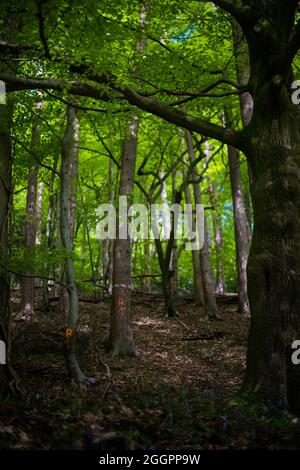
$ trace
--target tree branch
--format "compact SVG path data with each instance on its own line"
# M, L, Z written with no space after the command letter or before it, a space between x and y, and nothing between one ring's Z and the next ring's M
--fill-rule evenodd
M54 278L46 276L34 274L27 274L16 271L10 268L9 268L2 263L0 263L0 268L1 268L8 272L17 276L34 279L35 278L48 280L60 285L64 287L68 290L69 290L69 287L64 283Z
M155 115L169 122L193 132L215 139L239 149L243 150L241 139L238 138L240 133L231 129L225 128L204 120L195 118L167 104L149 97L143 96L131 88L119 88L111 83L111 88L119 93L131 104L145 111ZM102 93L97 89L84 83L72 80L68 82L55 79L35 79L16 77L4 73L0 73L0 79L8 84L7 91L14 91L28 89L53 89L61 91L67 89L68 93L77 95L90 97L98 100L107 101L111 98L111 94L106 92ZM107 83L108 79L104 74L97 76L87 76L88 79L93 80L100 84ZM83 75L85 70L82 70ZM78 68L78 74L80 69Z
M234 147L242 149L240 145L237 131L219 126L204 120L198 119L188 115L182 111L175 109L171 106L149 97L144 97L132 89L126 88L123 92L123 94L129 103L138 107L165 120L191 131L220 141L226 144L232 145Z
M251 13L251 9L249 5L244 5L242 6L240 1L236 0L212 0L214 4L218 6L229 13L236 18L239 22L245 20L249 19L249 17ZM207 0L198 0L201 2L207 2Z
M43 12L42 7L43 0L36 0L37 8L37 16L39 24L39 32L40 38L44 49L45 57L51 60L51 56L46 37L45 33L44 20L44 16Z
M0 79L6 83L8 92L24 90L41 89L50 89L60 91L67 90L69 94L88 97L103 101L108 101L113 97L106 92L102 92L96 88L82 82L74 80L67 81L55 79L38 79L17 77L4 73L0 72Z

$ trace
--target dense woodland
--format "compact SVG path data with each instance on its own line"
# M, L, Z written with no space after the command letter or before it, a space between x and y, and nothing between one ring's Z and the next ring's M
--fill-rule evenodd
M292 362L293 342L300 339L300 120L296 79L300 78L300 9L298 0L189 0L101 0L1 0L0 81L0 339L6 346L6 364L0 365L0 448L29 449L157 449L294 448L299 446L300 366ZM179 218L158 211L155 228L159 237L121 237L119 225L115 239L99 239L99 206L113 205L120 220L120 195L131 204L192 206L191 225L195 224L195 205L204 205L203 248L191 250L185 237L175 238Z

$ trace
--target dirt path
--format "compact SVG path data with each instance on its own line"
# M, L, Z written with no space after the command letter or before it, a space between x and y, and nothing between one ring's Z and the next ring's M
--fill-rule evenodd
M209 322L203 321L203 311L190 302L180 301L180 318L170 319L161 316L163 306L159 299L135 297L133 323L134 336L139 352L139 358L114 359L105 352L105 343L108 333L110 302L106 300L97 303L81 302L81 324L79 332L78 353L83 370L89 375L97 378L97 383L87 391L71 384L66 374L61 349L63 337L63 321L55 303L51 314L37 312L36 317L28 321L15 319L13 326L14 343L13 356L15 367L28 394L21 402L2 404L0 414L0 448L44 449L59 448L84 448L107 449L117 448L138 449L194 449L237 448L261 446L265 439L265 446L286 447L286 440L298 442L298 425L286 423L280 431L269 421L257 422L257 411L244 414L233 402L228 406L229 401L239 389L245 365L246 339L249 322L236 314L236 305L224 303L220 306L223 321ZM274 432L277 438L274 443Z

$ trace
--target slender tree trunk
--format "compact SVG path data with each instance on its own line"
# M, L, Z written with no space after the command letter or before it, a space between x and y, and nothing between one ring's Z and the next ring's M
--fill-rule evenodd
M204 235L204 243L202 248L200 251L200 262L202 273L203 287L205 303L205 309L207 318L211 319L215 319L219 318L218 315L213 283L209 256L209 252L207 238L207 227L206 220L205 218ZM199 183L197 180L197 174L196 167L194 167L192 175L194 181L193 183L193 187L195 204L202 204L202 197ZM194 150L191 133L187 131L186 136L187 147L190 161L192 164L195 160Z
M103 266L104 284L107 288L110 295L112 294L113 274L113 267L114 245L114 241L112 240L106 239L102 241L103 262ZM114 182L115 172L114 163L111 158L109 161L109 202L114 205L115 201L115 180Z
M35 227L36 205L37 175L39 166L35 165L29 170L26 209L26 216L24 228L24 237L25 255L26 263L33 262L35 255ZM34 314L35 278L23 277L21 279L21 310L20 314L25 316ZM38 138L38 129L36 125L34 125L32 134L33 146L35 146ZM31 274L32 271L27 270L26 274Z
M170 265L170 269L173 274L172 281L172 291L173 295L177 295L178 291L179 280L178 263L178 249L177 240L175 237L174 240L171 256ZM176 197L176 171L172 171L172 202L175 203ZM182 198L180 195L180 199Z
M247 289L247 274L246 269L250 243L251 239L251 233L247 216L241 178L240 163L240 156L238 151L232 147L228 146L228 155L230 174L231 188L233 203L236 252L239 305L238 311L246 316L250 316L250 308ZM248 45L242 30L237 22L232 20L233 41L235 50L235 57L237 80L242 87L248 84L250 68L249 62ZM239 96L242 122L244 127L248 126L251 120L253 111L253 99L251 94L247 91ZM250 180L250 172L249 174L249 182Z
M41 244L42 226L42 207L43 199L44 185L41 181L38 185L37 193L36 212L35 218L36 222L35 239L35 245L38 246Z
M218 209L215 192L216 193L215 187L211 180L209 182L209 188L208 188L210 200L213 207L213 212L212 217L213 223L214 239L214 243L216 254L216 276L215 293L219 295L224 295L225 291L224 281L223 256L223 235L221 218L218 212Z
M136 355L136 348L133 341L131 329L131 245L127 227L124 238L120 238L121 233L118 226L120 221L120 217L118 217L117 230L117 237L114 244L113 283L110 336L108 342L108 348L112 351L113 355L127 355L131 356ZM138 128L138 120L136 115L132 115L129 119L125 133L123 147L120 178L119 197L126 197L128 208L131 204L134 184L135 166L137 150Z
M56 195L54 192L55 172L52 172L50 177L49 188L49 194L47 216L46 222L45 243L45 247L47 254L53 246L53 237L54 227L53 220L55 215L55 211ZM47 313L50 309L50 305L48 286L48 280L43 280L43 298L44 308ZM56 171L58 162L58 153L54 160L53 167ZM49 266L46 262L46 268L49 272Z
M152 228L154 232L156 250L161 271L162 277L162 285L165 302L165 316L172 317L179 316L174 304L173 287L173 278L174 274L171 263L173 249L174 247L175 235L178 222L177 218L173 212L171 220L167 220L167 225L165 228L169 237L167 243L166 249L164 254L163 246L159 236L158 227L156 221L156 216L152 221ZM176 192L174 196L175 204L180 204L181 198L181 193Z
M151 275L151 270L150 253L150 249L149 240L144 240L143 246L144 248L144 272L147 274ZM151 293L151 277L145 277L143 280L143 291L146 295Z
M75 231L76 221L77 199L78 171L78 157L79 135L80 124L77 115L76 109L71 111L67 110L67 113L70 112L75 115L73 120L72 118L72 138L70 142L71 147L70 151L69 160L68 170L69 182L69 188L68 195L69 199L68 214L69 231L73 247L74 238L76 235ZM68 293L66 289L62 287L60 291L60 301L64 315L69 309L69 297ZM65 279L66 275L66 271L67 267L64 265L62 278ZM60 218L61 221L61 215Z
M231 188L233 203L235 238L237 269L238 287L239 311L246 316L250 316L250 309L247 290L247 263L251 236L249 231L249 227L245 210L244 198L241 184L240 163L239 153L235 148L228 146L228 159L229 163Z
M209 185L208 190L210 201L213 208L212 214L214 237L214 243L216 255L216 276L215 293L219 295L224 295L225 291L224 281L223 256L223 242L222 221L217 202L215 185L214 184L210 177L207 177ZM209 161L210 156L211 152L210 147L208 142L206 142L206 153L207 161Z
M69 170L70 183L69 204L69 221L70 233L72 241L74 240L75 230L76 217L77 201L77 196L78 174L78 156L79 138L80 122L75 112L75 117L73 125L73 130L72 151L71 160Z
M192 257L193 273L193 289L195 301L197 305L204 306L205 302L204 297L202 277L201 271L200 258L200 250L191 250ZM192 204L191 192L189 185L186 185L185 190L185 196L186 204ZM193 227L190 228L193 229Z
M73 246L70 222L69 217L71 182L70 173L70 165L72 165L73 152L74 124L76 119L75 110L72 106L67 106L67 125L62 144L61 160L60 181L60 230L62 245L67 255L66 262L66 276L68 300L68 316L65 334L64 351L67 368L71 378L78 382L83 382L87 379L80 368L77 360L75 348L76 332L78 326L79 312L79 305L74 266L72 256L73 250Z

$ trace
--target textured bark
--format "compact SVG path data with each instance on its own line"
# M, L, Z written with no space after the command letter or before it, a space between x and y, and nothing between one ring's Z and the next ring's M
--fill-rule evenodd
M24 229L24 242L26 263L33 262L35 254L35 227L36 205L37 179L38 169L36 164L29 170L27 191L26 210L26 215ZM32 315L34 311L35 278L23 277L21 279L21 308L20 315ZM32 135L33 146L35 146L38 138L38 129L36 125L34 125ZM28 269L26 274L32 274Z
M70 189L69 194L69 225L70 235L73 241L74 238L76 218L77 198L78 171L78 152L79 140L80 122L75 112L75 118L73 124L73 129L72 148L72 152L71 159L69 167Z
M213 182L209 176L207 177L209 185L208 191L211 204L213 208L212 215L213 226L214 236L214 243L216 255L216 276L215 293L219 295L224 295L225 291L224 280L223 257L223 242L222 221L218 206L215 186ZM206 142L205 152L207 161L209 161L211 152L210 147L208 142Z
M202 277L201 271L200 258L200 250L191 250L192 257L193 273L193 282L194 286L193 291L196 304L201 305L199 306L204 306L205 302L204 297ZM186 204L192 204L192 200L190 188L187 184L185 190L185 196Z
M118 229L120 219L118 216L117 227L117 237L114 244L113 279L110 336L108 342L108 348L112 351L113 355L136 355L136 349L133 341L131 329L131 245L128 231L125 239L119 237L120 233ZM122 157L120 177L119 196L125 196L127 199L127 206L130 207L133 193L138 133L138 116L132 115L129 119L126 127L124 139Z
M251 66L250 82L254 101L254 113L250 124L245 130L245 150L250 166L252 177L251 189L254 215L254 226L253 239L248 262L248 289L251 311L251 322L244 389L253 397L269 402L278 407L289 406L300 410L300 375L297 367L291 364L291 342L300 338L300 236L300 115L298 107L292 103L290 86L292 78L291 65L293 54L299 46L299 36L293 36L292 31L295 14L296 2L289 6L285 3L278 0L270 0L257 3L257 13L259 18L272 18L272 28L251 28L245 23L243 27L248 40Z
M203 247L200 251L200 262L202 274L204 296L205 302L205 308L206 316L210 319L214 319L218 318L218 315L216 301L214 293L214 284L212 278L210 262L209 255L207 231L207 225L205 219L204 234L204 242ZM202 198L200 186L199 182L197 180L197 174L196 167L194 167L192 175L193 179L193 188L195 204L202 204ZM191 163L195 162L195 156L191 134L187 130L186 135L186 140L189 157Z
M36 214L35 218L36 222L35 239L35 245L38 246L41 244L42 221L42 207L43 197L44 185L41 181L38 185L37 195L36 210Z
M55 173L53 171L50 176L49 189L49 194L47 214L46 224L45 241L45 248L47 252L54 246L53 231L54 233L54 219L55 213L56 195L54 191ZM48 289L48 280L43 280L43 300L45 312L50 310L49 292ZM58 153L54 160L53 168L56 170L58 161ZM46 264L47 271L49 271L48 266Z
M175 244L175 238L176 226L178 222L172 213L170 218L168 212L166 212L163 218L163 229L164 233L167 238L167 243L165 251L161 240L156 220L152 220L155 237L155 243L158 260L162 276L162 285L164 297L164 308L166 316L171 317L178 315L177 311L174 304L174 292L173 285L175 272L174 272L172 264L172 256ZM168 205L167 189L164 177L165 177L164 171L160 171L160 179L164 181L161 186L161 199L163 204ZM173 193L173 202L180 203L181 195L175 191ZM151 202L150 197L149 202Z
M172 279L172 292L175 297L178 294L179 278L178 261L179 255L177 240L178 239L174 238L173 246L171 255L170 264L170 269L173 274ZM176 203L176 171L172 171L172 204ZM181 201L182 197L180 194L180 199Z
M67 124L62 143L60 179L60 232L62 245L67 254L67 258L65 262L66 266L66 274L68 301L68 315L64 345L64 352L66 361L66 365L71 378L78 382L83 382L87 379L80 368L77 360L75 348L76 334L79 316L79 304L73 259L72 258L73 246L71 230L69 221L70 193L71 188L70 173L70 165L72 164L73 142L73 134L75 119L76 119L75 110L72 106L67 106Z
M113 261L114 241L112 240L106 239L102 241L103 263L103 270L104 284L108 290L109 294L112 294L113 274ZM114 163L111 158L109 161L109 202L113 205L115 202L115 187L114 176L115 172Z
M246 316L250 316L250 308L247 289L247 274L246 270L251 238L251 232L247 215L242 185L240 166L240 156L238 150L228 145L228 155L230 174L231 190L233 202L234 220L236 253L237 271L237 278L239 302L239 311ZM248 85L250 69L248 47L244 34L238 23L233 20L232 23L233 37L237 78L238 83L242 86ZM240 95L240 106L242 122L244 127L248 126L251 120L253 112L253 99L249 91ZM249 171L249 181L251 180Z
M5 263L8 256L8 223L9 211L11 200L11 166L12 162L11 155L10 130L11 120L11 108L9 104L0 106L0 263ZM6 344L6 364L0 365L0 396L2 399L6 397L10 390L11 375L10 364L10 310L9 306L10 294L10 275L5 271L0 269L0 340Z
M213 223L214 239L214 243L216 255L216 274L215 293L219 295L224 295L225 291L224 280L224 273L222 255L223 257L223 238L222 223L220 215L218 212L218 208L217 204L215 187L211 180L209 182L209 188L208 188L210 200L213 208L212 219Z
M233 39L235 54L235 61L237 78L237 82L242 86L246 86L249 82L250 68L248 47L246 39L244 34L241 28L237 22L234 19L232 22ZM239 96L242 122L244 127L248 126L251 120L253 112L253 99L251 93L247 91Z
M247 290L247 262L251 237L245 209L244 197L241 182L240 163L240 159L238 151L235 148L228 146L228 157L230 173L231 190L233 203L235 239L237 270L238 287L239 307L239 311L246 316L250 316L250 309Z

